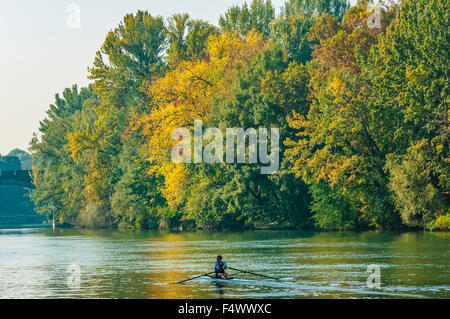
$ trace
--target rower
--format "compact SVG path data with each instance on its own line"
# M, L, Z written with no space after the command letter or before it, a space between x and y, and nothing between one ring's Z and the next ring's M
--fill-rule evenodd
M225 261L222 261L222 256L218 255L220 256L217 256L217 260L215 263L215 272L216 278L229 279L229 276L226 272L225 274L225 269L227 269L227 265Z

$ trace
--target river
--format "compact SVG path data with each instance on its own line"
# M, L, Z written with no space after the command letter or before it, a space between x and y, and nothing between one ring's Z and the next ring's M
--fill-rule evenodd
M181 233L147 232L93 231L66 229L13 229L0 231L0 298L7 298L450 298L450 262L448 254L450 243L450 233L330 232L262 231L242 232L199 232ZM213 270L213 263L217 254L222 254L229 266L278 277L278 281L261 278L246 274L237 275L243 282L220 284L205 280L193 280L181 285L171 283ZM378 275L367 271L369 264L379 268L379 288L366 286L368 277ZM371 277L370 283L377 283L377 278Z

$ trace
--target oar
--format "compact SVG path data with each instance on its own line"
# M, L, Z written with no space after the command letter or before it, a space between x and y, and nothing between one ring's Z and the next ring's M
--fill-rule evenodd
M277 278L273 277L260 274L255 273L248 271L238 269L230 267L227 267L230 269L242 272L242 273L246 273L254 275L263 277L276 280L280 280Z
M174 284L179 284L192 280L199 278L203 276L208 276L213 273L215 273L215 271L211 271L213 272L203 274L198 276L192 277L182 281L173 283Z

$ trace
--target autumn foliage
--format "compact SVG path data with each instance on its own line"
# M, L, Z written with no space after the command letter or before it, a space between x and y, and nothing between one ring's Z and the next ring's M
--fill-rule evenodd
M217 26L184 14L176 14L166 20L143 11L126 15L118 27L109 32L90 69L91 86L80 90L75 86L57 97L30 146L37 165L34 170L35 191L33 197L39 211L60 223L85 227L230 229L255 228L325 229L330 230L412 228L448 230L449 210L449 151L448 14L448 0L411 0L374 6L371 1L361 1L350 7L346 0L288 0L277 16L270 1L254 0L248 5L232 7L221 17ZM272 175L260 175L257 165L229 164L177 164L171 161L170 152L176 141L171 139L173 130L182 127L192 131L195 120L202 120L206 127L278 127L281 135L280 169ZM380 23L376 28L366 22L377 14Z

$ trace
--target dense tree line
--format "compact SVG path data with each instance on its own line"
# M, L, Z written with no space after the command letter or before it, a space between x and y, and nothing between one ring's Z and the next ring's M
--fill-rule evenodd
M34 160L39 163L34 169L35 190L33 195L38 211L63 224L88 227L151 228L195 227L204 229L279 228L342 230L356 229L413 227L425 229L449 229L449 96L448 67L449 55L448 0L411 0L374 7L367 1L360 1L352 7L344 0L288 0L277 16L269 0L254 0L248 5L232 7L219 18L218 27L184 14L176 14L166 20L142 11L127 15L117 28L109 32L90 69L91 86L79 89L75 85L56 97L31 144ZM263 175L256 164L187 164L171 162L170 152L175 143L171 138L174 129L184 127L193 130L194 120L202 119L204 127L280 128L280 168L275 174ZM380 24L375 27L366 22L378 14Z

